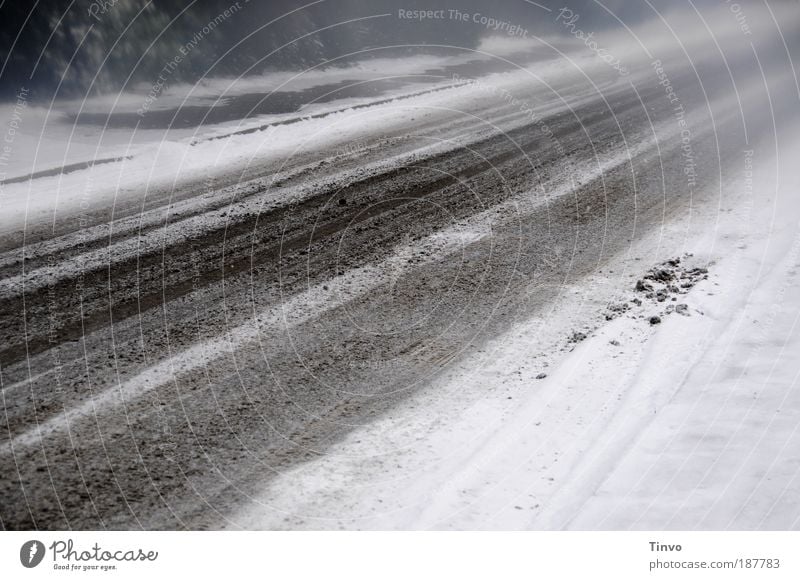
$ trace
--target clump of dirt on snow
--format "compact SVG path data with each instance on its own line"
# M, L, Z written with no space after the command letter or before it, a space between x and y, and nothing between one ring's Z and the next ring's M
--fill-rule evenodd
M659 316L654 315L647 317L651 324L658 324L661 320L661 316L676 313L685 316L690 316L689 307L685 303L671 304L678 301L680 295L686 294L699 282L708 278L708 268L688 266L685 262L693 254L686 254L682 257L672 258L652 268L641 278L637 280L634 287L635 295L627 302L621 302L609 305L605 316L606 320L611 320L629 311L634 308L641 309L661 303L669 302Z
M609 304L605 313L605 320L610 321L623 315L646 320L652 326L660 324L664 317L675 313L684 316L690 316L688 304L679 302L679 297L688 293L700 281L708 279L708 268L686 264L693 255L688 253L683 256L669 259L648 270L634 285L634 293L629 299ZM577 344L588 338L592 331L587 328L582 331L573 331L568 336L563 350L573 351Z

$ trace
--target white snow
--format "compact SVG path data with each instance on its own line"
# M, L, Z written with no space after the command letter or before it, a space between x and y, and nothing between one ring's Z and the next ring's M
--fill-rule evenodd
M607 266L616 274L599 273L581 286L563 287L551 311L524 322L382 418L361 427L317 459L294 468L268 484L250 506L231 518L230 527L273 528L430 528L577 529L796 528L800 465L798 372L800 293L800 178L790 164L800 157L800 143L781 148L779 159L757 158L756 190L751 196L741 180L726 183L723 207L693 207L692 223L667 223ZM26 105L14 136L6 178L96 158L130 157L124 161L18 184L0 184L0 234L125 200L143 199L151 192L262 164L279 163L312 148L336 150L382 130L414 129L412 119L428 113L471 111L497 101L497 95L472 84L360 110L346 109L324 117L213 141L202 138L263 124L263 118L195 131L94 130L62 123L60 110ZM631 288L633 279L661 259L691 251L697 264L713 263L711 279L696 286L687 298L692 316L669 316L653 328L644 319L621 317L600 326L570 352L563 352L565 329L586 329L586 319ZM329 307L320 288L311 288L293 302L262 314L262 318L182 353L40 426L44 431L67 429L71 420L131 398L183 372L209 363L208 356L257 340L262 322L292 324ZM374 78L390 65L372 61L353 67L215 81L169 88L155 106L202 103L252 91L295 89L336 81ZM359 269L332 283L346 300L397 274L401 259L389 259L382 270ZM487 214L466 225L434 236L426 242L450 250L485 234ZM135 110L142 96L125 94L69 105L94 111ZM677 47L658 24L638 31L638 39L659 57ZM530 84L532 70L487 77L486 84L512 93ZM561 60L537 65L535 76L548 82L569 84ZM692 53L700 21L671 18L674 27ZM489 53L511 53L530 42L491 38L479 47ZM731 43L742 40L735 19L727 20L717 41ZM572 56L585 71L606 69L593 55L578 51ZM8 445L34 445L41 434L37 427L16 437ZM622 51L630 39L624 33L606 39L612 49ZM409 61L413 70L443 62ZM11 119L13 107L3 106L0 118ZM100 251L80 259L107 260ZM57 278L58 267L41 273ZM276 204L303 192L288 192ZM342 102L324 105L334 111ZM741 41L739 51L753 49Z
M13 141L13 154L2 178L12 178L76 163L138 154L140 145L149 145L150 150L156 149L162 141L198 141L207 136L214 136L299 116L323 113L369 102L369 98L342 98L334 101L303 106L300 113L266 115L194 129L169 128L165 129L116 128L71 124L67 116L79 113L105 114L136 113L142 106L151 86L137 86L133 90L87 97L79 100L60 101L49 103L27 103L23 106ZM420 84L404 77L472 61L486 61L491 57L481 51L466 51L452 56L419 55L400 58L372 58L349 64L330 63L300 71L278 71L236 78L204 78L194 84L169 84L147 110L169 110L192 106L221 106L227 104L230 98L247 94L263 94L305 90L319 86L344 82L358 83L372 80L397 79L405 82L388 97L453 84L451 78L443 78L435 83ZM492 46L493 55L501 56L510 51L524 50L531 43L515 44L507 46ZM2 104L0 108L0 116L7 128L14 116L15 104Z
M482 86L466 85L389 102L362 109L343 109L321 118L311 118L289 125L272 125L262 131L215 140L203 138L264 124L256 119L236 125L208 128L201 134L159 131L134 132L112 131L87 136L85 142L73 135L73 126L52 126L47 123L22 124L14 150L14 171L7 174L9 178L33 168L39 170L82 160L112 157L125 158L119 162L97 165L85 170L17 183L0 184L0 234L59 219L63 220L124 201L141 201L159 191L169 191L190 183L200 184L219 175L243 172L251 167L280 166L311 150L335 152L363 139L375 137L376 127L385 134L402 130L412 132L415 125L424 123L433 114L455 114L474 121L478 128L486 128L480 118L474 117L473 110L504 105L501 91L513 92L525 89L529 95L532 87L544 93L545 82L565 81L582 73L577 70L565 73L558 60L537 65L535 72L523 70L486 76ZM28 166L17 158L33 159ZM35 119L48 118L46 112Z
M141 94L122 93L45 106L29 103L23 108L8 159L0 176L0 234L68 218L124 201L139 201L156 191L168 191L227 173L279 163L310 149L335 149L373 135L377 126L388 132L406 127L410 132L426 119L419 111L445 110L470 112L501 103L507 94L524 95L537 107L542 104L529 96L531 90L573 88L575 79L609 73L609 67L578 41L566 51L564 42L549 38L505 38L493 36L485 38L476 51L449 57L422 56L398 59L373 59L350 65L315 68L300 72L277 72L235 79L206 79L194 85L173 85L152 105L159 108L212 103L243 93L302 89L338 81L382 78L388 70L396 77L470 60L500 58L538 46L562 51L549 53L554 57L510 73L487 74L480 85L462 86L358 110L346 108L367 103L369 99L347 99L303 108L301 115L340 111L323 118L309 119L291 125L275 126L253 134L229 136L233 132L297 117L297 113L265 116L195 129L125 129L77 125L65 121L65 113L135 111L141 104ZM670 30L659 24L604 37L611 51L625 54L625 67L650 76L649 62L655 56L664 60L690 49L697 65L706 53L691 43L707 40L708 31L698 20L667 14L667 18L686 38L678 45ZM728 58L753 49L742 41L735 20L717 18L713 23L716 43L724 45ZM125 157L122 161L21 183L1 183L5 180L76 163ZM389 95L396 97L454 83L454 79L443 79L437 85L407 86ZM4 105L0 110L7 129L13 114L13 105ZM206 137L223 136L227 138L210 141ZM574 98L569 89L562 96ZM596 89L606 91L608 87L600 84ZM638 44L631 45L631 33ZM625 82L636 79L633 73Z
M796 386L800 365L796 355L800 342L800 205L797 201L800 179L789 163L800 154L800 142L780 149L780 159L757 158L752 193L740 176L726 185L723 207L693 207L692 224L669 223L609 266L616 276L600 275L581 287L564 288L551 314L523 322L490 347L377 421L356 430L317 459L283 473L228 523L231 527L270 528L485 529L796 529L800 454L800 391ZM712 264L710 280L699 283L686 298L692 316L667 315L662 324L652 327L645 319L621 317L602 325L565 357L555 347L563 345L565 329L582 327L586 314L631 288L633 279L656 260L691 250L698 265Z

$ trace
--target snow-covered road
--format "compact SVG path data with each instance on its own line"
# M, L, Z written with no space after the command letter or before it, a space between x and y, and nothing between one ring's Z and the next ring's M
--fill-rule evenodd
M683 42L650 26L636 31L639 45L607 36L608 50L626 54L624 76L580 42L536 45L552 55L526 66L399 88L376 99L334 100L295 112L160 134L119 129L75 138L86 124L48 126L49 112L27 108L36 132L13 134L36 153L0 187L0 394L3 410L0 426L0 523L6 528L239 528L794 528L798 527L795 362L797 237L798 86L785 43L743 41L734 20L706 39L707 22L680 23ZM344 79L368 83L392 65L382 61L372 69L338 70L300 80L309 88ZM193 95L204 102L249 93L253 79ZM475 53L436 66L475 66ZM189 90L170 95L180 103L193 96ZM122 94L123 114L137 99ZM52 155L37 161L42 142Z
M759 159L760 171L751 178L743 173L726 184L725 208L697 207L692 228L675 221L633 244L627 254L605 264L605 273L567 289L550 313L523 322L486 346L477 357L410 398L377 421L354 431L320 458L281 474L231 520L231 527L295 529L798 529L797 485L800 474L800 404L798 347L800 342L800 241L798 237L800 180L789 161L800 154L800 142L784 142L781 158ZM626 273L641 271L641 263L680 249L694 252L680 261L679 271L708 266L711 273L678 298L687 310L669 314L670 302L631 303L620 315L604 307L641 297ZM564 328L581 328L589 337L564 349ZM613 320L586 320L592 311L615 314ZM757 199L747 183L750 178L761 185ZM663 318L659 325L649 324L655 314Z

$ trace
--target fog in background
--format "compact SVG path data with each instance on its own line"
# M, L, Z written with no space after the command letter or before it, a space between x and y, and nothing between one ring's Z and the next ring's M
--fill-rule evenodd
M170 75L170 82L192 83L203 77L235 77L273 70L300 70L351 54L361 60L377 55L386 56L390 50L396 55L435 50L429 45L450 45L474 50L481 38L491 34L508 34L508 30L493 31L474 21L456 22L449 18L420 21L397 18L399 10L455 10L482 15L518 27L514 35L567 35L569 31L553 23L553 15L564 6L579 14L582 28L598 32L635 24L676 8L690 10L689 2L676 0L641 2L578 0L564 1L543 0L539 3L555 11L550 14L524 0L511 0L489 3L483 0L326 0L308 3L286 1L254 2L223 0L196 0L188 4L155 0L52 0L45 2L5 2L0 5L0 55L4 55L0 77L0 98L11 99L22 86L29 90L32 99L69 98L122 90L138 83L152 83L167 62L172 61L186 43L203 35ZM694 6L717 6L725 2L696 0ZM202 30L216 20L211 34L202 35Z

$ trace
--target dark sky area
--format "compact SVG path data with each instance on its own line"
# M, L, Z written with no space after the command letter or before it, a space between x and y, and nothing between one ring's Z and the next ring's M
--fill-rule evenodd
M0 98L10 98L23 86L36 98L69 97L114 90L140 82L152 82L177 55L183 56L169 74L170 81L193 82L204 75L215 77L256 73L271 69L300 69L365 49L403 44L418 45L443 44L474 48L487 27L471 22L460 23L449 19L435 19L422 22L397 18L398 10L439 10L456 9L473 14L477 13L522 27L532 34L564 32L553 21L553 15L522 0L325 0L299 10L309 2L284 0L272 1L198 0L190 2L131 0L66 0L4 1L0 6ZM580 14L583 25L599 29L618 24L594 0L539 1L554 10L567 6ZM646 3L609 0L603 4L630 25L652 14ZM661 10L679 0L654 2ZM390 16L372 17L387 12ZM214 21L213 31L207 27Z

